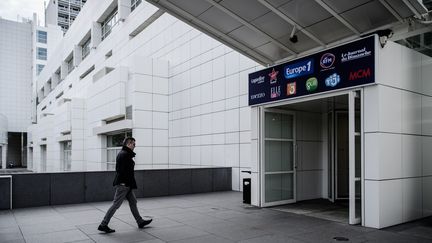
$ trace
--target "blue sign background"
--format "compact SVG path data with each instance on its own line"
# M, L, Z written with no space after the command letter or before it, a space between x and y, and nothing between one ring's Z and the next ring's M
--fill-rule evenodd
M275 66L249 74L249 105L255 105L274 101L287 99L345 88L375 83L375 36L371 36L366 38L337 47L286 63ZM306 86L306 80L316 78L318 83L313 82L312 85L309 80ZM311 62L309 68L307 62ZM280 90L280 92L275 92L275 90ZM335 58L327 58L333 56ZM314 87L315 83L318 86ZM289 73L286 72L290 69Z
M308 59L300 62L296 62L292 64L288 65L284 67L284 75L286 79L288 79L302 76L306 75L313 74L314 70L314 64L313 59Z

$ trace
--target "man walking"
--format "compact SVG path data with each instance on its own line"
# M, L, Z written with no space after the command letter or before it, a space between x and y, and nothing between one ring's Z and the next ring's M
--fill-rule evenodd
M126 197L129 203L130 209L140 229L152 222L152 219L144 220L140 215L137 206L137 201L133 189L137 188L136 182L134 176L134 167L135 163L133 159L135 155L133 151L135 147L135 139L131 137L128 137L124 139L122 150L118 154L116 160L116 175L113 184L116 190L112 206L110 207L100 225L97 230L109 233L115 232L115 230L108 227L108 224L115 212L121 205Z

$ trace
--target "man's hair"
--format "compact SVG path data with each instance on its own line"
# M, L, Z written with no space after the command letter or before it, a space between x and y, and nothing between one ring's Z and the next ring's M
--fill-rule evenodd
M127 146L128 144L135 141L136 140L132 137L126 137L123 142L123 146Z

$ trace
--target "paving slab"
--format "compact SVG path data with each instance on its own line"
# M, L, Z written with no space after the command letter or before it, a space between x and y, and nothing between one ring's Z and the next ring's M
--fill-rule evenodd
M116 213L108 225L117 231L111 234L106 234L97 230L98 225L102 220L106 211L111 205L111 201L44 207L40 207L0 211L0 243L25 243L90 242L130 242L153 243L171 242L182 243L245 242L258 243L289 242L293 243L316 242L337 242L335 237L342 237L352 242L432 242L432 217L380 230L357 226L352 226L340 221L345 215L331 210L339 208L325 205L324 210L320 210L317 201L310 203L305 203L306 209L293 205L294 210L284 210L291 207L273 208L257 208L242 203L242 192L217 192L198 194L138 199L138 208L142 216L152 217L154 221L143 229L138 228L126 201ZM307 210L311 212L298 214Z

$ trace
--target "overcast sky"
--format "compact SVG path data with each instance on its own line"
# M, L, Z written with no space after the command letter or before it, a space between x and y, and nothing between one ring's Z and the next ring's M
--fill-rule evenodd
M0 15L3 19L7 19L17 21L18 14L20 21L22 17L28 18L32 19L33 12L37 13L40 20L40 24L43 25L44 23L44 0L0 0ZM45 1L48 3L48 0Z

